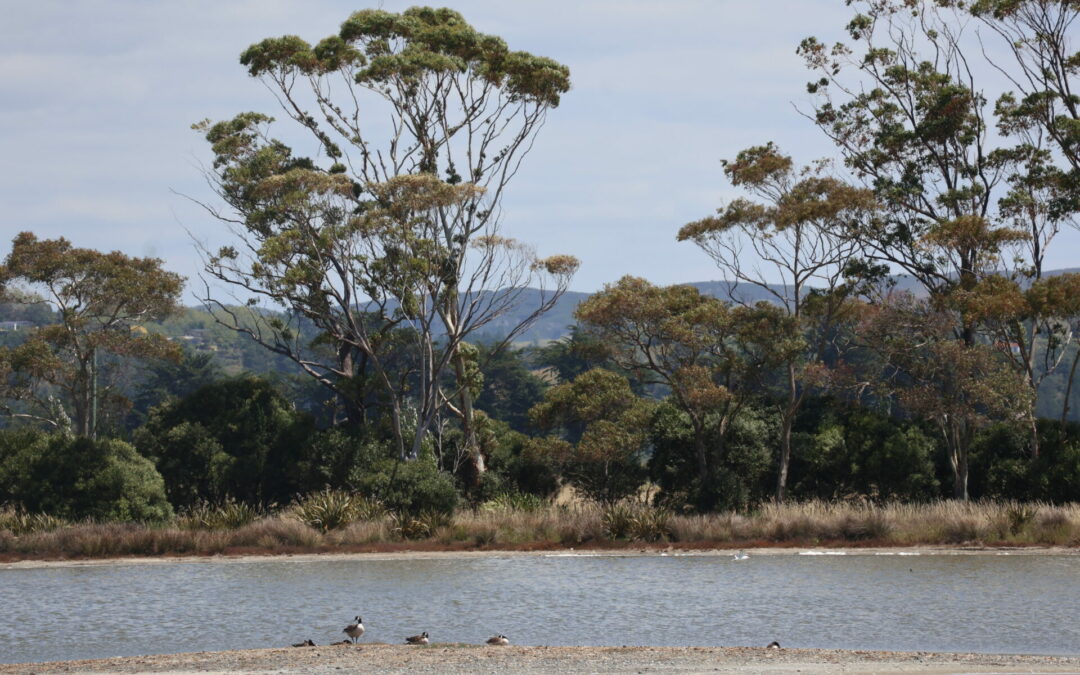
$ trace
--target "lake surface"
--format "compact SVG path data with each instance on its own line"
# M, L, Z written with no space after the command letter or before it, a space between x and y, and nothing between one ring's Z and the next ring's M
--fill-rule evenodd
M363 641L395 642L426 629L434 642L481 642L494 633L506 633L515 644L580 645L763 646L776 639L785 647L1080 654L1080 556L1004 555L753 555L747 561L717 556L599 556L571 555L409 559L334 559L114 565L0 569L0 662L60 660L143 654L283 646L309 638L322 645L341 638L341 628L359 613L368 629Z

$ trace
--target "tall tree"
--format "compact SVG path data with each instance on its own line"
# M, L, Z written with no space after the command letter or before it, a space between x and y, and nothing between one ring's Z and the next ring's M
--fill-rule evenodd
M58 310L59 323L37 327L23 344L0 351L0 362L7 371L4 383L8 397L21 398L31 407L30 412L18 413L56 428L64 426L64 415L73 421L76 434L93 438L97 432L99 402L120 396L115 383L101 377L100 367L104 356L140 359L178 359L180 349L161 336L147 332L140 324L160 319L176 310L183 285L183 277L162 269L160 259L131 257L116 251L108 253L73 247L67 239L41 240L28 231L15 236L11 251L0 268L0 293L11 299L43 297ZM58 392L68 410L60 409L49 394Z
M1021 168L1010 177L1011 191L1001 202L1002 211L1030 233L1030 263L1022 273L1037 286L1041 284L1046 247L1063 224L1076 225L1075 215L1080 208L1080 97L1075 80L1080 68L1080 57L1072 40L1074 24L1080 15L1080 4L1072 0L977 0L966 4L966 9L999 37L1007 53L1000 57L994 49L984 49L993 66L1006 77L1013 90L1004 92L997 101L998 129L1002 136L1014 140L1015 146L1006 151ZM1052 282L1035 298L1023 320L1006 323L1012 336L1008 338L1018 346L1016 356L1033 386L1056 369L1077 333L1076 314L1067 306L1053 306L1042 301L1058 298L1067 301L1075 295L1055 293L1057 289L1077 283L1071 279ZM1076 351L1066 386L1071 389L1080 358L1080 351ZM1063 427L1068 414L1068 398L1066 394L1061 415ZM1041 336L1046 349L1037 349L1036 336ZM1038 435L1033 433L1036 455ZM1037 353L1040 369L1034 368ZM949 5L955 0L941 0Z
M843 316L850 288L844 280L846 265L856 253L857 243L845 234L865 222L877 205L871 190L855 188L825 174L824 162L798 171L791 160L771 144L741 151L734 161L724 161L725 173L733 185L744 188L764 203L737 198L717 211L718 215L690 223L681 228L677 239L693 241L714 260L730 284L729 296L732 302L749 305L740 286L748 284L766 291L807 338L803 353L790 352L785 368L786 397L781 414L781 439L776 488L776 501L784 500L790 464L792 426L813 383L824 384L822 364L837 322Z
M1033 401L1033 393L1018 372L1008 364L1000 350L985 344L968 345L955 338L953 317L904 293L893 295L889 302L868 305L859 331L864 344L881 355L885 369L875 386L884 394L894 396L905 410L933 423L941 433L953 476L953 498L967 501L970 448L977 432L993 420L1025 421Z
M531 408L528 414L533 426L552 435L531 440L525 450L527 454L542 455L556 463L574 486L592 498L605 503L612 503L635 493L645 479L645 453L648 442L648 427L654 404L635 395L626 377L597 367L580 375L571 382L562 383L545 392L544 400Z
M501 236L501 199L550 111L569 87L569 69L550 59L510 50L500 38L479 33L453 10L416 7L399 14L367 9L351 15L338 32L313 46L296 36L265 39L245 50L240 62L275 93L286 115L310 133L326 165L301 156L264 133L269 117L246 112L230 122L203 125L217 155L211 181L236 215L218 214L233 223L246 251L228 249L207 257L209 275L319 325L336 359L314 359L291 326L258 320L257 329L226 316L225 321L301 364L307 372L347 399L358 358L373 364L388 398L399 402L407 396L378 363L383 331L404 325L416 331L421 358L418 424L407 434L394 412L401 456L415 456L432 421L441 410L451 409L461 418L476 475L485 469L476 438L468 338L516 305L526 285L544 288L537 306L506 332L507 343L555 303L576 269L577 261L566 255L539 260L531 248ZM455 385L446 389L446 372L453 372Z
M737 414L761 392L761 385L771 370L805 348L792 319L776 306L763 302L751 307L729 305L718 299L704 296L691 286L657 287L640 278L626 277L584 301L576 311L577 318L609 347L612 361L644 382L662 384L670 390L673 401L691 420L698 470L699 489L709 486L717 460L724 456L724 442ZM710 435L718 439L718 446L710 447ZM712 504L698 503L699 508L710 508Z
M874 192L882 207L881 216L850 230L868 258L899 267L922 285L935 301L944 299L956 289L970 290L981 278L998 270L1003 249L1029 237L1025 231L1001 224L997 219L995 191L1008 174L1009 158L995 152L987 117L987 99L976 81L975 72L961 45L960 27L931 0L851 0L860 10L847 26L848 35L861 52L840 42L830 48L813 37L805 39L798 50L820 78L807 86L815 101L811 118L838 147L848 168ZM955 332L968 346L975 344L977 327L972 320L960 316Z

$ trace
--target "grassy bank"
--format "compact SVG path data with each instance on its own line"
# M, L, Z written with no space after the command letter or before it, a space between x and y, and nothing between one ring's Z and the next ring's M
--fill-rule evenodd
M454 514L407 517L358 509L344 514L307 511L293 507L265 515L237 504L187 515L166 526L125 523L67 523L45 516L25 515L10 509L0 512L0 558L7 560L242 553L345 552L417 550L529 550L577 547L674 546L681 548L733 548L763 546L911 546L915 545L1080 546L1080 504L1061 506L1004 502L863 505L844 503L810 502L766 507L749 514L680 515L636 504L517 507L493 505Z

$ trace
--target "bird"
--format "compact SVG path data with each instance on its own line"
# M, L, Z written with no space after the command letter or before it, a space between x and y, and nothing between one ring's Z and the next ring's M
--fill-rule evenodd
M769 644L768 644L766 648L769 649L780 649L781 647L779 643L780 642L774 641Z
M749 555L744 552L746 551L740 551L733 556L733 560L744 560L749 559Z
M492 645L504 646L510 644L509 639L505 635L499 634L489 638L486 642L487 644Z
M363 635L365 631L365 629L362 623L362 619L359 615L355 617L355 621L345 627L342 632L352 639L353 643Z
M333 646L341 646L354 644L349 640L347 639L336 642L330 643L332 647Z
M290 646L295 647L312 647L317 646L311 639L307 639L302 642L293 644Z
M406 643L409 644L421 645L425 645L429 643L429 637L426 631L418 635L411 636L406 638Z

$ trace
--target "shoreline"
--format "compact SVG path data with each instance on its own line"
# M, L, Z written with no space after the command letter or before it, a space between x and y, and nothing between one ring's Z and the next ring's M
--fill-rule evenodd
M848 673L1002 673L1019 671L1050 673L1080 672L1080 656L842 650L822 649L775 649L744 647L550 647L528 646L494 647L438 643L423 647L378 644L184 653L69 661L0 665L0 675L65 672L172 673L176 674L229 672L324 673L362 669L396 673L495 672L547 673L552 672L627 673L650 671L676 672L801 673L812 675L842 671Z
M334 552L298 552L284 551L276 553L263 551L207 555L161 555L90 558L42 559L27 558L0 563L0 570L119 565L193 564L271 562L304 562L342 560L383 560L518 557L645 557L654 556L717 557L731 556L740 551L748 551L755 555L777 556L782 555L801 556L940 556L961 555L1080 556L1080 548L1035 546L1008 547L924 545L917 546L844 547L840 546L814 546L702 548L645 547L621 548L558 548L539 550L499 549L465 550L421 550Z

